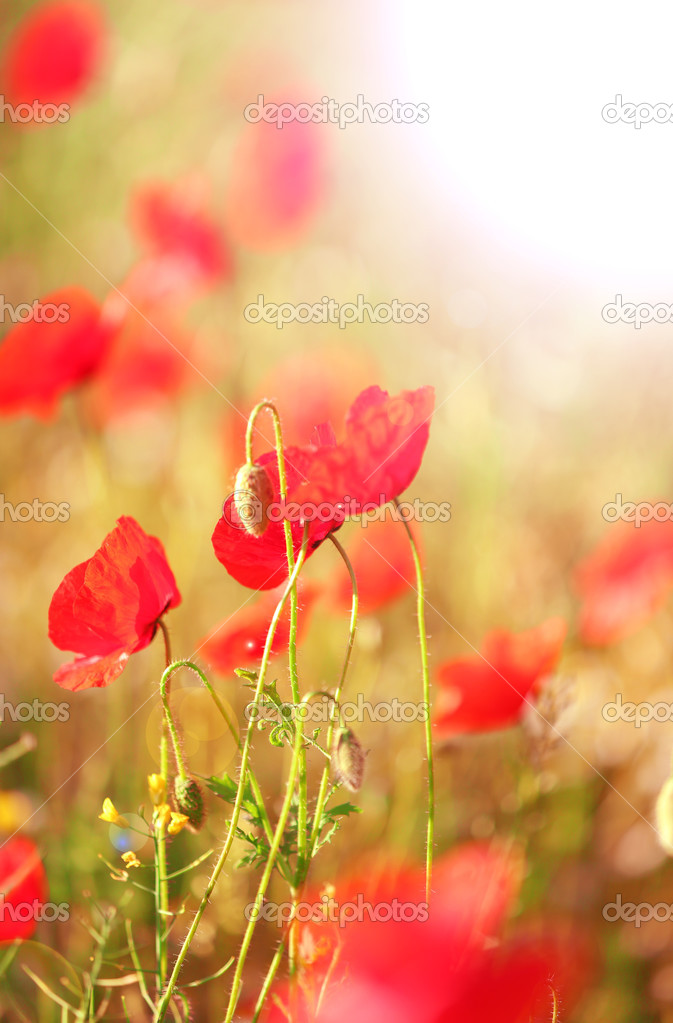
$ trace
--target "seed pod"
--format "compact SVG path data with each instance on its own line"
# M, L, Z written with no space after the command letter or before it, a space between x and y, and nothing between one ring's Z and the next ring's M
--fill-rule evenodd
M655 813L658 836L660 843L669 855L673 855L673 776L664 783L657 799Z
M363 777L365 758L365 754L359 741L351 729L341 727L335 734L331 758L335 779L352 792L357 792L361 786Z
M183 778L179 776L175 778L174 790L176 806L179 813L185 815L188 819L188 828L195 832L201 829L205 816L205 810L202 789L196 780L191 777Z
M255 464L247 463L237 472L234 488L234 505L242 526L247 532L256 537L262 536L268 525L267 513L274 496L271 480L265 468Z

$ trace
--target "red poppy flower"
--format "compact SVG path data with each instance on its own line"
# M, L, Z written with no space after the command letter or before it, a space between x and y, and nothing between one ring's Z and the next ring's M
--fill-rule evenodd
M0 846L0 943L16 940L28 940L33 934L37 925L40 907L48 899L48 886L44 868L37 846L29 839L17 835Z
M416 583L415 568L409 540L404 524L392 515L381 521L372 521L358 528L354 540L348 546L348 555L354 570L358 585L359 614L373 614L404 595L415 593ZM329 598L336 609L345 610L351 607L352 591L350 577L341 564L334 573L328 590ZM420 533L412 524L412 530L418 546Z
M99 366L110 342L111 332L101 317L101 308L95 299L83 289L73 286L51 293L40 301L29 319L13 326L0 346L0 414L9 415L28 413L45 418L53 413L61 396L67 391L89 378Z
M146 409L151 405L161 405L185 389L189 382L200 379L191 366L191 340L176 325L175 318L160 307L146 311L132 307L116 293L112 292L104 304L104 319L110 326L113 337L84 397L84 406L89 417L96 425L107 423L139 407Z
M424 901L422 874L408 871L374 881L370 875L335 885L334 898L306 897L301 901L315 907L315 922L297 924L300 974L296 990L298 1023L335 1023L346 1018L352 1023L386 1020L390 1023L455 1023L529 1023L533 1011L546 999L545 1010L551 1008L550 975L566 1007L576 997L582 983L567 984L567 971L558 971L559 961L567 963L567 941L555 941L549 927L533 941L519 942L516 937L502 939L502 930L517 893L521 871L519 863L494 847L472 844L457 848L434 865L433 896L428 910ZM276 989L274 1002L269 1000L264 1023L281 1023L292 996L287 984ZM586 941L583 948L581 979L588 980ZM315 1009L326 982L319 1011ZM329 919L317 918L321 908Z
M106 686L122 672L131 654L148 646L156 632L159 621L166 611L179 605L182 600L159 539L147 535L133 518L125 516L119 519L115 528L108 534L97 552L66 575L53 596L49 610L49 637L60 650L73 650L82 655L56 671L54 681L70 691Z
M323 130L320 125L293 121L280 128L274 123L261 121L246 125L234 152L232 172L226 198L226 221L230 236L239 245L258 250L266 250L293 244L301 238L322 202L325 191L325 177L323 143Z
M501 631L490 632L485 638L479 655L451 660L439 666L436 677L440 686L433 714L435 727L441 735L491 731L515 725L522 716L528 697L536 693L541 680L553 670L559 658L567 629L566 623L560 618L551 618L535 628L518 634Z
M593 552L577 566L575 576L576 586L584 601L580 614L579 629L582 639L588 644L603 645L619 641L639 628L665 604L673 587L673 522L650 520L636 528L628 523L612 524L609 533Z
M53 2L37 4L21 22L9 42L3 61L2 79L6 101L14 105L25 103L55 104L70 103L78 98L90 84L100 64L106 33L105 23L101 6L88 0L53 0Z
M219 673L228 674L238 667L256 668L261 661L271 620L282 592L281 588L265 594L253 604L246 605L235 614L213 629L209 635L198 647L202 655ZM314 584L301 584L298 588L299 609L298 624L298 642L302 639L306 632L310 610L318 595L318 587ZM289 602L279 620L271 648L271 656L275 655L288 646L290 632Z
M419 468L429 435L429 425L434 403L434 391L430 386L392 396L374 385L361 393L347 414L345 439L337 444L326 428L319 429L316 438L320 444L285 449L288 503L308 509L304 516L309 522L309 554L350 515L361 514L395 498L411 483ZM230 494L212 537L215 553L230 574L242 584L257 589L269 589L282 583L287 577L283 522L271 520L261 536L253 536L245 530ZM278 517L282 512L275 452L268 452L256 461L268 472ZM298 517L291 525L295 553L300 550L304 527Z
M150 253L147 278L153 277L172 281L172 286L181 288L212 284L220 279L230 277L232 272L232 256L225 244L219 229L206 213L200 183L194 180L186 180L175 184L151 183L138 188L132 198L131 222L137 236Z

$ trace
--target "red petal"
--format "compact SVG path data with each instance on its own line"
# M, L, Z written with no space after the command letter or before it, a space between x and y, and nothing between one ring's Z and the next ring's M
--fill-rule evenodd
M39 322L35 319L14 325L0 346L0 413L11 414L30 412L41 415L51 411L63 393L85 380L99 367L110 340L111 332L101 318L101 308L94 298L83 289L73 286L51 293L39 302L45 313L53 314L52 306L63 307L61 315L69 316L65 322Z
M236 243L249 248L265 250L296 243L302 236L323 200L325 185L322 128L317 124L292 122L279 129L275 125L262 121L246 126L234 152L232 174L226 199L226 215L229 234Z
M54 673L54 681L64 689L75 692L91 688L102 688L107 686L121 674L129 660L129 654L123 650L104 656L79 657L74 660L63 665Z
M552 618L536 628L517 634L498 631L487 635L482 646L482 655L452 660L439 666L437 677L440 686L433 714L435 726L442 735L489 731L509 727L519 721L530 694L534 693L541 679L552 671L559 658L566 631L566 624L561 618Z
M359 614L372 614L401 597L415 594L416 588L415 568L409 540L403 522L387 516L384 521L373 521L365 525L359 523L354 540L348 544L348 555L355 573L359 594ZM339 564L335 567L330 593L333 604L340 610L351 608L352 590L350 578L343 565ZM420 534L418 529L413 529L417 545Z
M649 520L637 528L626 523L611 525L611 531L592 553L577 566L575 578L577 588L584 601L580 614L579 630L584 641L591 644L602 645L616 642L629 635L642 625L664 605L673 587L673 522Z
M6 100L13 104L34 102L59 104L76 100L90 83L100 64L106 31L101 6L86 0L56 0L36 5L21 22L10 40L4 56L2 76Z
M65 578L52 598L49 613L49 634L53 643L61 649L76 650L89 658L136 651L147 645L153 637L157 621L166 610L179 605L181 598L161 544L156 538L147 535L132 517L122 517L92 558L72 570ZM88 684L105 685L107 680ZM103 667L102 679L106 677L107 667Z
M297 500L315 502L330 501L338 503L350 497L353 509L351 514L367 505L377 507L399 496L410 484L418 471L428 441L430 421L434 406L434 389L428 386L392 396L374 385L362 392L351 407L346 420L346 439L334 448L319 449L311 467L309 484L296 493Z
M0 942L30 939L37 925L36 912L48 897L48 886L43 864L36 846L30 839L18 836L10 839L0 846L0 892L3 896L0 900ZM23 918L32 912L32 916L28 919Z
M227 674L237 667L256 668L261 661L271 620L282 592L281 588L272 593L267 593L254 603L245 606L212 630L208 638L197 647L204 659L210 663L216 671ZM313 585L302 585L299 589L298 641L301 641L306 629L310 609L317 596L317 588ZM278 623L271 648L271 655L277 654L287 646L290 632L289 601Z

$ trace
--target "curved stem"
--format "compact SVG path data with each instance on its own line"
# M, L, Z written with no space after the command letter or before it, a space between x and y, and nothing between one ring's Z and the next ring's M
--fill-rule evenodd
M349 572L352 589L352 598L348 644L339 682L333 698L334 702L327 733L326 744L326 749L331 750L334 727L338 723L340 701L351 658L357 626L358 610L359 599L357 582L352 565L344 548L331 532L329 538L337 549ZM328 792L330 773L330 762L324 768L321 780L313 818L310 843L309 864L315 853L319 838L320 823Z
M157 946L157 992L162 990L167 972L167 933L169 918L169 896L167 874L166 835L165 828L161 826L156 841L156 888L157 910L156 938ZM162 694L164 705L164 716L162 722L162 731L160 743L160 771L164 779L168 779L168 731L170 686L166 686ZM172 659L170 638L168 629L163 620L159 618L158 625L163 635L166 669L168 669Z
M416 575L417 614L422 673L423 697L426 711L425 724L425 738L427 761L428 809L428 819L426 839L426 903L430 901L433 856L435 803L434 796L434 769L432 739L432 724L430 716L430 690L427 639L425 620L425 592L423 572L418 547L406 517L400 514L410 543ZM399 512L399 504L396 498L394 503Z
M179 975L203 914L228 856L235 837L243 801L254 725L254 715L250 715L242 752L239 781L237 792L229 828L225 841L189 930L184 940L166 987L157 1007L155 1015L155 1023L161 1023L165 1018ZM303 542L292 573L273 615L268 631L253 701L254 707L258 704L262 693L269 661L271 648L280 617L305 559L307 543L307 529L305 526Z

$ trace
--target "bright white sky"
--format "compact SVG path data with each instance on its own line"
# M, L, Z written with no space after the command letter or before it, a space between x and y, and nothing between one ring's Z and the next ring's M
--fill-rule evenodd
M440 2L396 0L398 42L409 100L430 102L430 120L422 133L438 171L437 184L464 195L479 217L515 236L536 258L590 274L594 279L622 285L635 281L669 280L673 292L673 123L645 123L639 130L626 123L607 124L600 113L621 92L624 102L670 105L673 111L673 4L664 2L639 4L568 2L553 4L532 0L467 0Z

